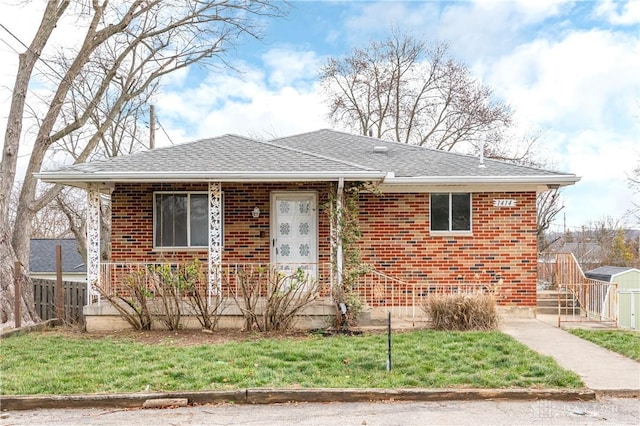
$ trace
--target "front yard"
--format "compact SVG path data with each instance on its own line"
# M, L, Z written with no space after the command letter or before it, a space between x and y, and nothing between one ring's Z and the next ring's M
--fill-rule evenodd
M635 331L615 330L597 330L571 329L570 332L575 335L610 350L640 362L640 332Z
M253 334L198 334L198 344L192 344L179 332L111 333L107 336L57 330L16 336L0 341L1 394L58 394L153 391L264 388L498 388L579 388L584 387L578 376L559 367L551 358L541 356L501 332L443 332L427 330L393 334L392 372L386 372L387 338L385 334L325 337L311 334L301 334L279 337L265 337Z

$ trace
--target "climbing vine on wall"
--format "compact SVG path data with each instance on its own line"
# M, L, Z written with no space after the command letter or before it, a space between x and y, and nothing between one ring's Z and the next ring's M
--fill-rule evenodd
M332 297L336 303L344 303L347 308L347 325L355 325L358 315L361 311L363 304L357 289L359 278L370 270L369 266L362 263L361 256L358 244L361 237L361 233L358 220L359 210L359 195L362 190L372 190L371 185L361 182L350 182L345 184L342 197L342 210L338 209L338 192L335 186L330 188L327 211L330 218L332 234L332 241L340 240L342 247L343 269L341 285L334 285ZM332 268L337 277L338 244L332 247Z

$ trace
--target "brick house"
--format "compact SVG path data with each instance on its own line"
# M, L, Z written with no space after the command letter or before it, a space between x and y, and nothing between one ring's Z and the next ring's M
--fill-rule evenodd
M88 282L97 286L109 265L130 263L179 262L199 258L206 264L210 289L220 285L220 273L227 265L253 263L298 267L302 265L312 274L321 275L328 263L342 269L339 231L330 222L328 208L341 209L340 200L330 207L330 200L339 200L354 182L364 182L376 189L359 193L360 256L378 278L376 291L363 285L363 296L369 305L415 304L415 296L440 287L468 285L496 286L499 304L532 313L536 303L537 256L536 241L536 193L576 183L578 176L517 165L327 130L264 141L229 135L73 166L61 170L39 173L39 179L88 189ZM99 212L101 194L110 195L112 212L111 257L108 261L100 259Z

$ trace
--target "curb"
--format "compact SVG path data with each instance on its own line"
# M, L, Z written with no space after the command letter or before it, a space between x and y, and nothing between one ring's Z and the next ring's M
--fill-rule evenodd
M539 400L572 401L596 400L596 392L588 389L570 390L548 389L348 389L250 389L231 391L203 391L183 392L98 394L80 395L40 395L2 396L0 400L0 410L5 411L70 408L141 408L146 400L165 399L186 399L193 405L229 403L244 404L269 404L295 402L314 402L318 403L341 402L404 401L446 401L461 400L465 401L502 400L532 401Z
M640 389L594 389L597 398L603 397L620 398L640 398Z

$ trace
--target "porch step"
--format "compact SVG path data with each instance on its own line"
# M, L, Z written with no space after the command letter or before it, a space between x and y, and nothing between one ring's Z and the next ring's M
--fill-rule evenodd
M580 309L574 297L569 293L564 291L559 294L557 290L545 290L537 292L537 297L536 312L539 314L558 314L559 308L560 306L560 314L565 315L572 315L580 313Z

